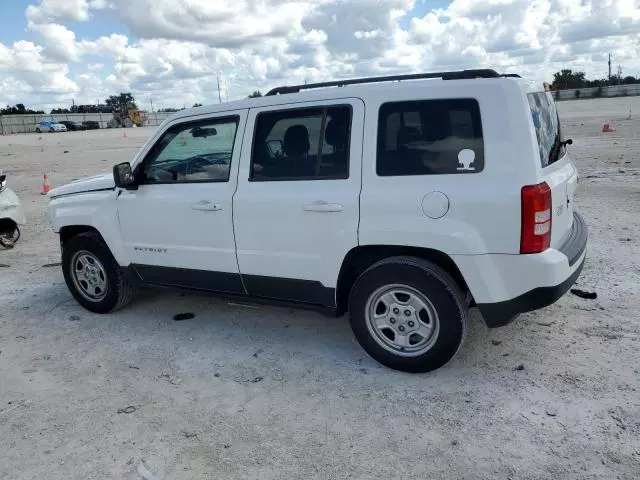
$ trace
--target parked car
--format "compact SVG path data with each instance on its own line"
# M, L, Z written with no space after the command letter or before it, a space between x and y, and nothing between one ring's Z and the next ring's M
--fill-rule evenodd
M86 130L98 129L101 127L100 126L99 122L95 121L85 121L82 123Z
M67 128L64 124L51 121L42 121L36 124L35 130L37 133L46 132L66 132Z
M26 218L24 210L17 195L7 186L7 180L6 176L0 172L0 246L7 248L12 248L20 238L20 230L19 226L26 224Z
M492 70L470 70L280 87L261 98L178 112L162 125L131 161L114 166L113 173L78 181L52 190L47 214L62 244L62 271L70 292L84 308L104 314L128 304L138 284L169 286L316 309L336 315L348 312L355 337L370 355L385 366L410 372L432 371L448 362L460 348L467 330L469 308L478 307L488 327L505 326L520 313L542 308L558 300L578 278L586 258L587 226L573 204L578 176L564 140L552 94L517 76L502 76Z
M71 121L60 121L59 123L64 125L66 127L67 131L71 131L86 130L86 128L82 123Z

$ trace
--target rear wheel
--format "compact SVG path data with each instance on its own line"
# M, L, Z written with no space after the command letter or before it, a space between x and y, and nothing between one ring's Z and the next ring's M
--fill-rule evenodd
M98 313L106 313L123 307L129 303L133 297L134 289L124 275L121 269L101 237L95 232L88 232L72 237L63 248L62 257L62 267L65 281L74 298L86 309Z
M360 344L377 361L391 368L412 373L427 372L443 366L456 354L464 339L467 329L468 313L461 289L448 273L436 265L423 259L411 257L394 257L379 262L371 267L360 276L351 292L349 306L352 329Z

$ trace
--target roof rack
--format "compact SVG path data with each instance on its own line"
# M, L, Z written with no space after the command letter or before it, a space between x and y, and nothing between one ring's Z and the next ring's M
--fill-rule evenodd
M341 87L349 85L410 80L425 79L442 78L442 80L453 80L483 78L498 78L507 75L500 75L495 70L489 69L474 69L472 70L411 74L377 77L372 77L308 84L278 87L269 91L265 96L270 96L280 94L296 93L305 90L317 88L332 87Z

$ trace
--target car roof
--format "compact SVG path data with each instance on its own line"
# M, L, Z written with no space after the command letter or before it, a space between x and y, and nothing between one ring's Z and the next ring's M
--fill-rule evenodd
M357 79L287 87L279 87L271 91L265 96L181 110L172 114L168 119L177 119L199 115L252 108L258 108L296 103L337 99L352 97L358 98L378 94L383 95L391 90L404 89L408 87L431 88L445 88L449 86L462 87L472 89L481 84L492 84L505 85L509 83L517 85L519 89L525 93L544 92L544 85L522 78L517 75L501 75L492 70L467 70L459 72L444 72L440 74L417 74L386 77L373 77L366 79ZM473 72L492 72L496 75L475 77ZM453 75L448 79L443 75Z

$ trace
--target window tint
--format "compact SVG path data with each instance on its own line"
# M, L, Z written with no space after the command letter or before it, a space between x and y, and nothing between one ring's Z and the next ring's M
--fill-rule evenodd
M479 105L475 99L448 99L390 103L382 105L379 115L377 165L377 174L383 176L475 173L484 169L484 147Z
M228 181L235 137L238 123L238 117L224 119L185 123L170 128L156 144L145 162L142 183L148 183L222 182Z
M257 116L252 157L251 179L255 181L340 179L348 178L349 146L351 115L351 107L339 106L262 113Z
M556 161L564 152L559 152L558 144L561 140L560 125L555 103L550 93L546 92L528 94L528 100L533 121L536 132L540 158L542 166L545 167Z

